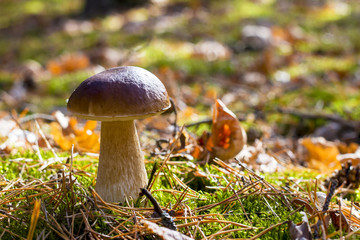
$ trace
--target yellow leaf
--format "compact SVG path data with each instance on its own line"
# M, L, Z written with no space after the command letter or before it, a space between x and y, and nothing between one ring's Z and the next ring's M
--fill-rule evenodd
M31 218L30 226L27 238L27 240L32 240L35 231L39 216L40 212L40 205L41 201L40 200L36 200L34 203L34 207L33 212Z
M88 130L92 131L95 130L95 129L97 125L97 121L94 121L90 120L86 122L84 126L84 130L86 131Z
M51 135L52 135L54 140L60 147L62 149L66 151L70 150L72 146L73 143L74 145L74 141L71 140L71 138L66 138L63 134L61 126L56 122L52 122L50 125L51 129Z
M95 133L95 130L97 125L97 121L87 121L83 128L77 128L77 121L75 118L71 118L70 117L68 127L64 130L59 123L55 122L51 123L51 133L53 137L55 142L59 145L61 149L66 150L66 151L71 150L73 144L75 148L75 150L86 152L99 152L100 148L100 138L99 134Z
M303 138L300 142L307 150L309 154L308 159L308 163L310 168L316 169L322 172L327 172L332 171L336 169L341 169L341 165L337 157L340 153L337 146L334 143L327 141L323 138Z
M54 60L50 60L47 64L47 68L50 72L51 74L56 75L60 75L66 73L72 72L86 68L90 65L90 62L88 57L82 54L76 54L72 53L72 54L63 55L58 59Z

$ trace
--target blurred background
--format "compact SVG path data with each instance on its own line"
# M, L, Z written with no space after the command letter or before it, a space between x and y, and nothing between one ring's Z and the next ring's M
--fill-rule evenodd
M66 114L66 100L77 85L88 77L107 68L124 65L136 65L150 70L162 80L176 104L180 123L191 123L209 116L209 111L216 98L220 99L233 111L246 120L247 130L254 126L262 135L269 126L278 133L294 136L302 136L315 131L324 124L323 120L307 122L303 119L284 114L284 108L315 113L335 114L346 119L360 119L360 73L359 69L360 31L360 6L357 0L342 1L338 0L297 1L279 0L135 0L108 0L104 1L86 0L0 0L0 108L4 111L15 110L20 112L26 109L31 113L51 113L58 109ZM267 122L266 126L253 123L257 121ZM348 138L359 140L356 133Z

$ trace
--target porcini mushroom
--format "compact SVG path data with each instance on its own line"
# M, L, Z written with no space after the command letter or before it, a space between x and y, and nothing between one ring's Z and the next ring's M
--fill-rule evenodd
M137 198L141 188L146 187L148 181L143 157L137 133L134 122L135 119L140 119L159 114L171 107L167 92L163 84L155 75L144 69L132 66L112 68L97 74L83 81L75 90L70 97L67 106L69 112L78 117L85 119L101 121L101 130L99 164L96 182L96 191L105 201L114 202L124 202L126 198Z

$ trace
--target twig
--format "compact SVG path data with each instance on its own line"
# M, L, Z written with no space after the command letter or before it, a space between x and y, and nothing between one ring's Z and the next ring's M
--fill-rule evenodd
M10 113L10 116L14 122L15 122L22 132L24 137L25 142L33 149L31 150L34 150L32 144L29 142L28 137L24 129L21 124L17 118L18 117L15 117L13 113Z
M351 232L344 237L346 239L350 239L354 234L358 234L360 231L360 229L358 229L356 230L352 232Z
M354 129L358 132L360 131L360 121L346 120L339 116L340 115L320 114L306 113L291 109L280 108L276 108L279 113L287 114L295 116L302 118L312 119L314 120L319 119L323 119L334 122L338 123L344 126L350 127Z
M185 125L186 128L188 128L204 124L208 124L211 125L212 123L212 119L210 118L205 118L207 119L203 119L203 120L191 123ZM238 120L240 121L244 121L246 120L246 116L237 116Z
M342 213L342 205L341 207L342 203L342 196L340 193L339 205L338 203L339 207L339 216L340 214L339 220L339 224L340 230L339 228L340 235L340 239L343 239L342 228L342 215L341 217Z
M177 129L177 119L178 117L176 108L174 100L171 98L169 98L173 112L174 112L175 118L173 125L174 129L173 133L173 137L177 136L176 135Z
M324 203L322 211L324 212L328 210L331 199L333 196L335 192L336 188L338 184L338 180L335 179L331 181L331 184L329 192L326 197L325 203Z
M20 236L15 233L12 232L7 229L3 228L0 228L5 232L7 232L18 239L22 239L24 240L27 239Z
M148 198L153 205L154 207L154 211L161 216L162 222L163 225L168 228L172 230L177 230L177 228L172 217L165 211L162 210L158 202L157 201L146 188L141 188L141 192Z
M49 165L56 162L60 162L61 161L60 159L57 155L55 151L50 144L47 139L45 135L41 129L37 121L35 119L35 124L38 130L40 135L43 139L45 142L47 146L51 151L53 154L55 158L55 161L49 161L46 163L41 167L38 169L41 171L43 170Z
M326 197L326 199L322 209L322 212L326 212L328 210L330 202L335 192L338 183L339 182L335 179L331 181L331 184L329 192ZM323 227L322 227L324 230L324 223L322 214L318 213L319 217L319 219L315 226L314 237L315 238L319 238L319 228L322 224ZM323 230L323 236L326 235L326 234ZM341 222L341 217L340 219L340 224Z
M156 161L155 160L153 167L148 181L148 185L147 185L146 189L149 189L151 183L153 179L155 173L157 169L158 162Z
M202 238L207 240L206 236L205 235L201 229L200 230L199 226L201 222L201 218L199 222L198 220L198 224L196 226L194 233L192 234L193 238L196 238L197 231L199 230L203 236L205 238Z
M55 121L55 119L52 115L39 113L35 113L37 114L28 115L24 117L19 120L19 124L20 122L21 124L26 122L38 119L41 119L49 121Z
M222 232L228 229L231 225L232 224L227 224L227 225L218 231L218 232ZM216 235L214 237L214 234L213 234L209 236L209 240L212 240Z

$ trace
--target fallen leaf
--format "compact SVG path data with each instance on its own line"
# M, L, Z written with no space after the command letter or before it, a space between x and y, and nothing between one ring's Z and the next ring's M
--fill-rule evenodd
M87 152L93 152L97 153L100 149L100 137L98 133L95 133L95 129L97 125L97 121L87 121L83 127L84 128L79 128L76 118L71 117L70 119L62 117L64 116L58 112L53 114L57 121L50 124L51 128L51 134L54 140L59 146L63 150L67 151L71 150L73 144L75 149L80 151Z
M303 222L302 224L298 225L294 224L291 220L290 222L289 220L288 225L290 237L291 240L312 240L312 235L310 231L309 223L307 222Z
M354 153L358 152L360 158L360 151L359 144L355 143L356 142L352 142L348 144L342 143L339 144L338 147L341 154L345 154Z
M337 210L331 210L329 212L332 222L336 229L337 230L341 229L347 232L348 230L349 232L350 227L349 223L347 219L343 213Z
M54 75L60 75L66 73L72 72L83 69L87 68L90 64L88 57L83 54L77 53L79 54L69 54L61 56L59 59L54 60L50 60L47 65L47 69Z
M197 145L195 145L192 150L191 155L196 159L201 159L202 154L204 151L204 150L201 146Z
M158 226L157 224L149 221L143 220L141 222L144 226L146 230L152 234L153 234L157 235L160 239L169 240L190 240L193 239L177 231L171 230L167 228Z
M309 155L307 160L310 168L317 169L323 173L330 172L337 169L340 169L341 167L340 161L336 158L340 153L335 143L327 141L324 138L321 137L317 138L304 138L299 141L307 150Z
M291 204L292 203L296 205L300 205L305 206L306 210L307 208L308 213L312 215L313 214L315 213L314 207L310 204L308 200L300 198L295 198L291 200Z
M33 236L36 228L40 213L41 201L40 199L36 199L34 203L34 208L31 216L31 220L29 229L27 239L33 239Z
M228 109L222 101L218 99L215 103L213 111L213 117L212 124L211 135L209 139L206 144L206 148L211 152L217 157L223 160L228 160L236 156L243 148L247 141L247 137L245 131L240 124L238 119L235 114Z

